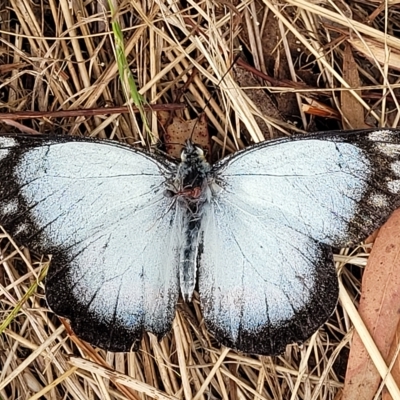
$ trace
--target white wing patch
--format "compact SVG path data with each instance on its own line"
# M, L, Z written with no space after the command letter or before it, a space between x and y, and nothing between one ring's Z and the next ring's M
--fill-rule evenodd
M280 143L278 147L273 145L237 157L228 166L220 178L226 182L226 192L223 199L251 216L272 219L277 226L295 227L303 233L323 243L335 245L346 236L349 222L363 196L370 169L370 165L362 150L351 144L316 140L303 140L303 141ZM247 201L251 196L251 202Z
M389 206L388 201L388 197L382 194L376 194L372 196L371 199L372 204L380 208L384 208Z
M282 351L285 345L295 338L309 337L309 332L318 328L332 311L336 304L337 296L335 281L335 272L332 262L314 240L294 230L278 224L272 219L248 214L234 204L216 201L205 213L203 218L204 240L204 251L201 256L199 266L199 287L203 313L207 326L228 346L252 353L265 354L276 354ZM331 287L316 301L315 296L328 282ZM298 317L310 311L314 311L313 320L307 321ZM321 271L326 277L321 281ZM327 295L329 300L325 301Z
M17 212L18 208L18 203L17 199L14 198L9 201L4 203L5 204L0 204L0 215L4 216L8 214Z
M391 142L393 137L393 133L391 130L385 129L382 129L378 130L374 130L367 135L368 139L374 142L384 142L389 143Z
M400 161L398 160L397 160L392 163L391 164L392 171L398 176L400 176Z
M1 136L0 139L0 148L9 148L17 146L17 144L16 140L11 137L7 137Z
M389 191L393 194L397 194L400 193L400 180L391 180L387 183Z
M5 137L0 137L0 160L4 159L9 153L9 148L16 146L16 142L14 139Z
M399 154L400 154L399 147L397 143L392 143L393 139L394 139L393 135L393 131L389 130L383 130L379 130L373 131L368 134L368 139L373 142L374 142L377 149L387 156L391 158L398 158Z
M162 165L140 153L136 153L125 147L100 145L92 142L69 142L32 148L21 157L16 173L21 193L37 226L41 229L41 242L48 248L63 249L66 265L52 268L46 286L49 305L62 315L74 312L63 310L72 307L61 304L68 295L75 306L84 309L81 313L110 326L117 324L123 326L125 330L139 331L146 330L162 336L170 329L179 292L178 281L178 254L181 240L180 213L171 208L171 200L163 195L166 170ZM85 336L85 329L78 326Z

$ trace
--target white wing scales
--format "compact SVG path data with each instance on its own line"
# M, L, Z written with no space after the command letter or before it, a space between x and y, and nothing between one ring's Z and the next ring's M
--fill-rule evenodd
M221 203L211 206L204 216L204 249L199 261L199 288L204 317L208 327L220 341L229 347L236 348L248 353L267 354L280 354L288 343L304 340L323 323L332 312L336 304L338 295L336 274L329 248L302 234L291 229L249 215L233 207L225 207Z
M370 173L371 165L361 149L349 143L339 143L311 139L285 142L275 145L265 146L262 150L256 147L233 158L221 175L227 192L223 199L233 207L242 209L244 213L262 218L266 217L269 221L273 219L278 226L284 225L297 229L319 241L334 246L344 243L348 234L349 219L353 216L365 192L366 182ZM246 202L250 195L252 202Z
M132 344L140 339L143 331L151 331L160 337L170 330L179 293L178 277L181 213L172 206L172 200L163 195L165 176L172 172L163 164L141 153L122 146L85 141L51 142L23 150L13 171L13 178L18 185L24 209L28 209L36 231L29 232L29 243L37 241L41 248L53 254L53 260L46 284L46 294L49 305L58 314L69 318L76 333L89 342L116 351L128 351ZM14 222L22 217L14 215Z
M281 353L289 343L303 341L328 319L336 306L338 295L337 279L329 246L343 246L363 239L383 222L399 204L399 196L389 191L388 183L396 177L388 169L392 162L381 148L386 149L381 141L376 145L355 132L336 136L316 135L293 140L287 139L263 143L224 159L213 168L215 180L209 184L215 193L210 204L205 206L203 220L203 250L199 262L199 283L200 297L206 324L223 344L250 353L273 355ZM399 149L399 138L393 134L392 139Z

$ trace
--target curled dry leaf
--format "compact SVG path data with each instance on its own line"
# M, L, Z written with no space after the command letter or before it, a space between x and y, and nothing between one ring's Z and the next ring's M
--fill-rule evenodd
M364 118L364 109L361 103L349 91L343 90L341 93L341 110L343 126L346 129L359 128L357 129L367 128ZM361 87L361 84L356 63L353 56L351 47L347 42L343 56L343 77L349 85L350 87L355 88ZM362 91L357 91L360 96Z
M28 370L27 369L23 372L22 376L30 391L31 391L34 393L36 393L40 391L43 387L33 374Z
M172 123L166 128L165 141L167 152L171 157L180 158L181 152L186 140L190 138L194 142L199 145L209 154L210 150L210 142L207 124L207 120L204 114L203 114L197 119L187 121L179 117L174 117Z
M400 315L399 311L400 303L400 209L394 213L384 226L380 229L366 267L362 283L362 293L358 311L374 340L384 359L388 361L390 347L395 335ZM374 398L381 379L368 354L368 350L364 346L357 332L357 327L355 327L347 369L342 400L366 400Z
M302 108L303 112L308 114L322 117L327 118L332 118L340 120L340 114L336 110L329 106L323 103L309 97L303 97L305 102L302 104ZM307 102L308 104L304 103Z

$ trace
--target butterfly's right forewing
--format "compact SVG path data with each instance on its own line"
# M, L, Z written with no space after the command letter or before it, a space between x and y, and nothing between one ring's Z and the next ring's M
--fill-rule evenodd
M166 178L174 173L174 166L128 147L106 142L83 140L50 140L13 137L7 137L0 140L0 223L22 243L52 255L52 261L46 282L46 296L50 307L59 315L69 318L75 332L90 343L115 351L127 351L140 340L143 331L149 331L161 337L170 330L179 293L178 276L181 216L172 199L164 195Z

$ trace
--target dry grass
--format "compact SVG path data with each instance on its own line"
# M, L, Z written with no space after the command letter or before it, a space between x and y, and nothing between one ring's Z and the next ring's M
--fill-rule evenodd
M398 6L384 7L377 13L380 2L352 2L350 6L334 1L283 0L279 3L268 1L197 1L177 2L156 0L147 2L113 1L124 36L126 54L140 91L149 104L168 104L182 101L177 91L184 87L184 97L190 106L180 113L188 120L211 99L205 111L215 134L215 148L237 149L270 136L287 134L296 131L340 127L334 120L313 118L306 114L304 105L312 98L331 106L342 120L340 92L351 93L354 107L361 105L367 112L369 125L397 125L400 115L397 99L400 40L393 35L393 27L399 27ZM360 277L369 253L360 247L351 253L344 251L336 256L336 264L343 286L339 306L329 322L301 347L291 345L279 358L246 356L218 346L204 327L197 299L191 305L181 304L171 333L160 342L150 335L145 335L139 353L114 354L96 350L75 338L45 306L42 276L46 263L17 245L5 233L0 236L2 263L0 271L1 319L8 325L0 339L0 398L5 399L203 399L335 399L342 387L353 323L362 332L363 327L354 308L359 295ZM78 114L73 110L124 105L124 100L113 50L107 1L53 0L38 2L0 0L0 108L3 113L36 112L37 118L22 121L23 125L40 132L52 132L115 138L133 144L149 144L163 136L156 113L148 114L148 123L153 136L149 136L135 113ZM235 58L239 43L244 44L257 70L276 75L269 82L258 80L250 86L263 87L277 113L266 115L254 99L255 88L245 87L233 70L224 76ZM342 76L343 46L348 43L353 46L361 87L354 87ZM3 116L2 132L20 129L17 125ZM378 366L380 359L371 342L368 348ZM70 112L57 118L46 113L61 110ZM292 106L283 105L282 99Z

